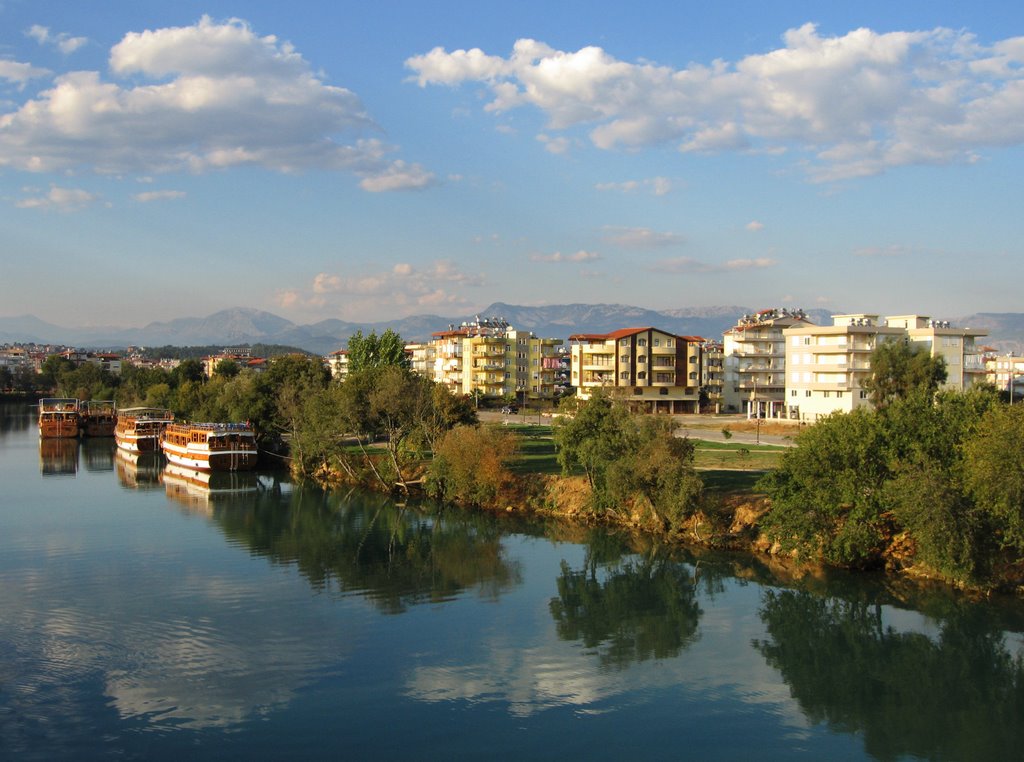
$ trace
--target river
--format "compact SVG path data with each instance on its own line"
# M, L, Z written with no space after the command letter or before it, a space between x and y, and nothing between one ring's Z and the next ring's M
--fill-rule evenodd
M662 549L602 531L541 524L292 484L284 474L262 473L201 483L168 469L155 457L132 462L117 454L112 440L39 441L32 407L6 405L0 413L0 759L355 759L364 760L879 759L1019 759L1024 747L1024 603L1014 600L972 602L944 588L924 589L893 578L839 574L778 577L761 559L740 555Z

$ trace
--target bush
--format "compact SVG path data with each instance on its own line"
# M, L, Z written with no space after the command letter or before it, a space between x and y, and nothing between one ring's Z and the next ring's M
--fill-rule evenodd
M435 451L433 460L428 470L426 488L428 493L440 499L490 508L506 503L511 499L515 478L508 464L516 452L515 435L495 428L463 425L450 430L441 440Z

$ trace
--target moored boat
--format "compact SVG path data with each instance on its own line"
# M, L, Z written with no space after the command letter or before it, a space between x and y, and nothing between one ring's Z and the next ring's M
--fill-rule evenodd
M78 436L80 423L79 400L71 398L44 398L39 400L39 409L38 422L40 437L45 438L72 438Z
M166 426L174 420L173 412L164 409L152 407L135 407L118 409L114 435L117 446L125 451L133 453L158 452L161 434Z
M108 437L114 434L117 419L114 400L83 400L80 404L80 427L84 435L90 437Z
M230 471L249 470L255 467L258 457L258 452L253 429L248 423L171 423L166 426L161 437L161 449L169 462L183 467L206 471Z

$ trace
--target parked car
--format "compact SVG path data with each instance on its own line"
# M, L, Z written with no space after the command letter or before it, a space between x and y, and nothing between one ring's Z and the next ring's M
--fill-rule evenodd
M518 407L515 405L507 405L502 408L502 414L516 414L518 411Z

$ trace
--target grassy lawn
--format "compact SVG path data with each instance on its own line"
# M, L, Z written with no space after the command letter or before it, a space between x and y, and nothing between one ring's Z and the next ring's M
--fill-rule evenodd
M786 447L774 445L746 445L739 443L717 442L694 439L695 448L695 467L700 470L709 488L725 491L750 488L763 472L777 466ZM519 454L513 467L514 472L522 474L532 473L555 474L561 473L552 436L551 425L509 424L502 427L518 435ZM583 473L580 468L575 473Z
M724 470L709 469L699 472L708 491L721 492L745 492L754 491L756 483L765 473L761 471L728 469Z
M695 467L702 470L717 469L737 469L749 471L763 471L775 468L779 465L782 455L788 448L784 446L772 445L749 445L738 443L718 442L694 439L695 449Z

